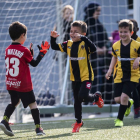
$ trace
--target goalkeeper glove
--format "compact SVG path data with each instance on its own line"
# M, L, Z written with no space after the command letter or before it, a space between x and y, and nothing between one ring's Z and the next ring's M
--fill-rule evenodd
M49 51L50 45L46 40L44 44L44 41L42 41L41 48L38 44L37 46L40 51L41 52L45 55L47 52L48 49Z
M32 47L33 47L33 44L31 42L30 45L29 49L32 55L33 57L34 55L34 51Z

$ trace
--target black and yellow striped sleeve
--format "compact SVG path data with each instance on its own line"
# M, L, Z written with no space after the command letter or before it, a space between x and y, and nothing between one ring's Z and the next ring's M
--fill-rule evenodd
M112 55L116 57L117 57L117 56L114 50L113 45L112 48Z
M60 43L58 44L59 48L60 48L61 52L66 52L67 54L67 45L68 41L64 41L66 42Z
M58 45L56 42L56 38L51 37L51 42L50 40L51 46L51 47L53 50L57 50L63 52L67 52L67 41L62 43L62 44L59 43Z
M81 35L81 40L85 42L90 49L90 53L92 53L96 51L96 45L89 39L85 36Z

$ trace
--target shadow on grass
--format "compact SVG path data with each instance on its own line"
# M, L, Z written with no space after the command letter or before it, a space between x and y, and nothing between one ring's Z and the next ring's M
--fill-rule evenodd
M56 135L50 136L48 136L40 138L33 138L36 139L43 139L54 138L58 138L63 137L72 136L72 133L65 133L63 134Z

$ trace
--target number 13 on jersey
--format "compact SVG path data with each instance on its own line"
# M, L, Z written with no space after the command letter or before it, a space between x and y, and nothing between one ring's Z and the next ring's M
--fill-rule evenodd
M18 76L19 72L19 66L20 62L18 58L10 58L10 60L8 56L5 61L6 67L6 74L7 76L9 72L10 76L14 77ZM12 68L11 66L12 64ZM10 66L10 67L9 68L9 66Z

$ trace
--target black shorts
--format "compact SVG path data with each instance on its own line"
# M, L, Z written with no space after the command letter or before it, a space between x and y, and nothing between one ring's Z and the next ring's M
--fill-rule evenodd
M132 93L135 89L137 85L137 83L136 82L126 81L127 82L118 83L114 83L114 97L118 97L121 96L122 93L124 93L128 95L130 97L132 97L131 93L132 95Z
M11 97L11 103L15 105L18 103L18 102L20 98L23 104L24 108L27 108L28 105L35 102L36 100L35 101L35 96L33 90L29 92L21 92L10 90L8 90L9 93Z
M73 80L72 85L74 96L74 98L77 98L79 96L85 98L88 96L91 86L92 82L90 81L84 81L82 82L78 81L74 81Z

